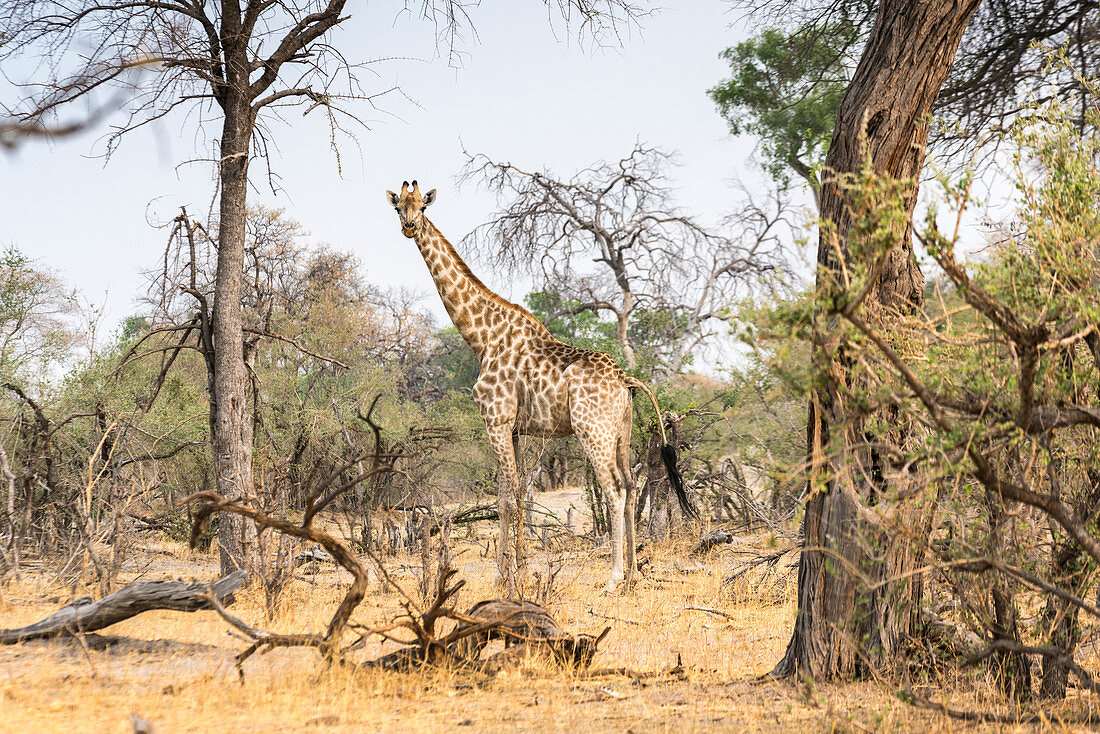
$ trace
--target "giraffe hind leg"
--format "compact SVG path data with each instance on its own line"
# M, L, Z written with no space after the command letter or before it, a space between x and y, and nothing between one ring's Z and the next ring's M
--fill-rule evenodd
M626 532L625 514L626 510L626 495L617 478L615 440L599 440L586 432L580 432L578 436L583 450L593 468L609 510L611 542L611 575L607 587L609 592L614 592L627 577L624 567L624 543Z
M635 520L637 493L631 473L630 462L630 448L632 424L632 409L628 406L625 412L622 427L619 434L614 465L615 471L615 478L625 497L624 509L625 547L625 574L628 584L638 569L636 555Z

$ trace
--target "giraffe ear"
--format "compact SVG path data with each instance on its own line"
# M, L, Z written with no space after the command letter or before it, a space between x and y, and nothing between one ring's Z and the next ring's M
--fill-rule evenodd
M391 206L397 207L399 198L395 192L387 190L386 194L387 196L387 200Z
M436 196L436 189L432 189L425 194L423 198L423 202L425 207L430 205L435 202Z

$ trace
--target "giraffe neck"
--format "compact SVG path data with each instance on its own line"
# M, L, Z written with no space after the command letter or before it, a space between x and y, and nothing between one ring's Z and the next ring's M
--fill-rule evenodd
M446 309L456 328L481 362L490 346L492 330L501 316L498 304L510 304L487 288L472 272L455 250L434 225L424 217L424 224L415 235L415 241L425 261Z

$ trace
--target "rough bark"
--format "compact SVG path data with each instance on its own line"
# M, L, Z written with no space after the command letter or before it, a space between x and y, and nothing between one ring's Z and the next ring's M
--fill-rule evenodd
M173 581L143 581L135 582L95 602L88 598L78 599L41 621L21 628L0 630L0 644L13 644L35 639L55 637L60 635L93 632L150 610L170 610L188 612L213 608L208 597L208 592L212 592L225 606L233 602L233 593L244 581L247 572L240 570L212 583Z
M671 531L673 514L673 490L661 454L661 440L658 433L651 436L647 446L647 478L639 503L639 508L648 497L649 505L649 518L647 526L647 535L654 541L667 540ZM674 446L679 446L681 440L680 417L670 412L667 416L666 430L668 442Z
M213 311L214 365L212 444L217 493L229 500L238 501L252 494L252 424L248 408L249 380L246 362L241 300L245 253L247 176L253 120L248 91L247 39L242 34L239 21L229 12L223 23L223 45L226 51L226 97L219 165L221 191L219 216L217 268ZM254 526L236 514L221 517L218 526L221 572L225 574L243 568L258 572Z
M871 586L900 576L915 567L914 542L925 522L917 509L900 507L888 526L877 522L868 510L888 487L882 458L868 448L862 420L847 414L838 388L852 378L843 359L818 346L815 357L829 387L815 391L810 402L807 435L814 489L807 502L798 577L798 615L787 651L772 673L777 676L807 674L817 678L841 679L862 675L868 666L887 667L903 659L908 639L918 630L921 594L920 577ZM836 177L858 171L866 159L877 173L914 181L905 199L912 213L928 135L928 115L952 64L960 39L980 0L882 0L865 49L840 108L825 166L826 174L820 201L822 225L818 247L819 285L826 283L847 243L853 220ZM889 326L890 315L922 305L924 278L912 254L911 223L887 258L864 306L880 326ZM891 528L916 529L905 538Z
M1049 594L1044 607L1041 619L1041 628L1047 637L1049 646L1059 649L1064 655L1072 659L1080 640L1079 607L1062 598ZM1089 565L1083 547L1073 539L1067 537L1057 543L1051 557L1051 578L1076 596L1083 596L1090 581ZM1040 695L1048 698L1065 699L1070 669L1055 656L1042 656ZM1087 473L1091 487L1080 504L1080 515L1092 522L1100 508L1100 472L1090 469ZM1052 471L1061 472L1063 467L1060 459L1052 459Z
M1011 648L1021 645L1018 621L1018 613L1010 580L1005 574L995 571L990 574L990 595L994 616L991 632L994 642L1003 641L1008 643L1009 649L998 650L991 659L998 672L998 682L1003 693L1020 701L1025 701L1031 698L1031 685L1030 662L1027 656ZM988 556L998 559L1003 558L1005 537L1008 530L1008 513L1004 501L993 493L987 490L986 497L989 520Z

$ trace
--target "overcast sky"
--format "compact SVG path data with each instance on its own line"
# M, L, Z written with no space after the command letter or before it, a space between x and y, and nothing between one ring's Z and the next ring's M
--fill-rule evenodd
M286 124L275 123L271 165L278 177L277 193L265 182L263 162L253 162L251 203L283 207L310 232L310 239L353 252L362 260L369 282L411 288L425 293L424 307L445 320L424 264L412 242L401 236L396 216L384 200L384 192L412 179L440 192L430 216L453 243L490 215L496 200L481 191L456 188L455 176L464 163L463 148L531 169L548 168L565 175L599 160L622 158L638 139L678 153L683 166L675 172L678 204L712 223L733 206L731 179L761 180L749 163L754 141L732 138L704 92L727 73L718 52L746 36L748 29L723 0L683 0L649 18L616 49L593 49L559 22L548 23L546 7L537 0L487 0L471 13L478 37L464 40L461 68L454 68L436 45L431 24L410 14L397 14L391 2L370 3L332 37L333 43L352 59L382 59L363 80L378 90L399 86L403 92L378 100L379 110L362 109L371 129L358 132L358 143L341 139L339 164L331 149L324 115L286 112ZM182 204L198 215L210 211L213 189L210 163L181 163L208 155L218 132L215 125L200 129L178 117L128 136L108 162L102 160L104 125L95 133L51 144L30 142L0 159L0 244L13 244L62 276L94 303L106 302L108 327L134 312L143 281L139 271L156 263L166 235L149 224L169 220ZM475 264L484 281L507 298L521 299L527 289Z

